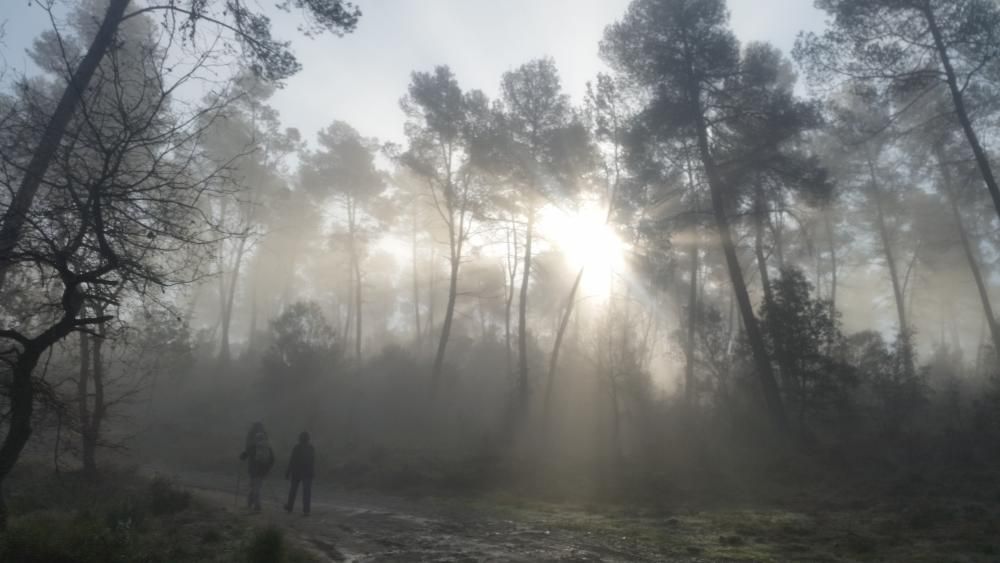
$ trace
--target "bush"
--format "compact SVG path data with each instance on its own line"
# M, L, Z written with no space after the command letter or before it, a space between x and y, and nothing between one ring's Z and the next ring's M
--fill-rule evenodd
M90 513L82 513L75 516L63 513L40 512L13 520L0 545L0 561L15 561L21 563L108 563L128 560L124 538L116 534Z
M274 526L269 527L257 530L252 537L247 547L246 554L246 559L248 563L279 563L285 560L286 554L286 547L283 532L278 528Z
M191 495L186 491L178 490L170 480L161 476L157 476L151 482L149 486L149 504L150 512L156 515L163 515L174 514L188 508L191 501Z

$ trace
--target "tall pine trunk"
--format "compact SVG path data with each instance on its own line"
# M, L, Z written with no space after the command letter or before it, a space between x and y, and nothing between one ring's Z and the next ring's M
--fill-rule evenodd
M354 339L354 354L356 361L360 362L362 358L363 314L363 297L362 278L357 238L357 212L356 203L350 200L347 202L349 238L350 266L353 277L353 296L354 326L355 330Z
M247 340L247 351L252 353L256 350L257 342L258 308L259 264L259 258L256 265L253 269L249 301L250 312L249 317L249 324Z
M943 68L956 115L962 128L963 132L976 160L977 166L990 194L996 213L1000 218L1000 188L994 175L988 156L985 151L972 124L964 99L964 86L960 85L958 76L953 66L932 6L930 2L924 2L922 9L935 46L936 52Z
M684 390L685 394L685 401L688 407L694 406L696 400L695 391L695 359L697 327L699 312L698 298L699 247L696 241L690 250L689 271L690 282L689 289L687 311L687 332L684 346L685 362Z
M432 372L432 390L436 392L439 384L453 320L456 301L460 270L462 245L460 241L454 240L454 236L451 243L449 287L444 319L439 339Z
M576 276L564 306L550 358L549 369L546 384L544 403L544 413L547 415L549 411L552 391L557 370L559 357L562 343L568 324L573 312L576 300L576 296L586 269L581 267Z
M520 287L518 339L519 360L518 391L518 405L522 413L526 412L528 397L528 380L529 370L527 352L527 310L532 254L532 244L535 215L533 204L529 204L526 230L525 235L524 256L521 289Z
M505 305L505 341L506 363L508 377L512 379L514 374L513 367L512 332L511 325L512 307L516 290L516 280L519 261L518 252L517 234L515 229L511 227L508 231L507 260L507 267Z
M949 171L940 146L936 146L935 150L944 186L944 192L948 200L959 236L961 245L975 283L995 350L1000 351L1000 329L993 311L988 289L980 267L974 246L967 233L957 199L956 189Z
M727 267L748 342L750 346L758 378L761 384L764 398L770 415L777 429L781 432L787 432L788 424L786 411L770 360L760 326L754 312L741 268L727 215L723 183L709 145L708 128L701 104L697 79L689 76L689 100L695 121L699 154L710 189L712 209Z
M753 216L754 230L754 252L760 278L762 291L764 302L770 306L773 302L772 290L764 248L764 227L763 223L766 212L764 198L761 187L756 188Z
M414 196L412 213L411 236L412 281L412 289L414 313L414 342L417 349L420 349L422 332L421 329L420 296L418 258L418 218L416 202L416 197Z
M224 286L224 301L222 307L221 330L221 339L219 361L226 365L231 359L230 338L230 329L240 271L244 255L246 251L246 245L249 234L244 232L240 237L230 276L228 287Z
M826 231L828 250L830 257L831 278L830 285L830 305L831 311L836 311L836 303L838 284L838 266L835 241L835 234L834 232L830 206L823 210L823 218Z
M435 249L431 247L429 279L428 284L428 312L425 333L429 335L433 332L435 326L436 298L436 271L435 267L436 253Z
M906 375L911 378L915 375L915 371L911 339L906 313L905 300L892 245L885 219L880 183L875 170L874 163L870 156L867 161L870 177L870 181L876 208L876 226L889 271L896 308L899 327L900 350L902 355L903 365Z

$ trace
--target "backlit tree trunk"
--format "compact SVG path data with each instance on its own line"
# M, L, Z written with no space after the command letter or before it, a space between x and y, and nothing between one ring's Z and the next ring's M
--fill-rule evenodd
M905 372L908 377L912 377L915 372L913 355L906 313L905 300L891 241L886 224L880 184L875 170L874 163L869 156L868 163L871 187L876 210L876 227L888 267L896 308L899 327L900 349Z
M532 256L532 244L535 215L533 205L529 204L524 247L524 269L522 273L522 281L520 289L518 339L519 360L518 381L518 402L523 414L527 407L528 393L528 374L529 370L527 352L527 316L528 294Z
M941 171L945 195L948 199L962 248L974 280L984 313L987 326L993 342L994 350L1000 351L1000 330L992 306L987 285L980 268L976 252L966 230L955 192L955 186L940 147L935 147L939 167Z
M736 300L742 319L748 342L751 348L757 375L760 380L765 401L774 424L782 433L788 430L787 416L760 327L754 312L741 268L726 211L724 188L713 156L710 150L708 130L701 103L697 79L692 76L690 80L689 102L692 108L698 140L698 150L710 189L712 209Z
M823 218L826 231L828 250L830 257L831 278L830 285L830 306L832 311L836 311L836 302L838 285L837 272L838 266L833 223L831 219L831 210L829 206L823 212Z
M947 83L952 99L955 112L967 141L972 151L981 175L990 194L996 213L1000 218L1000 188L995 177L988 157L971 122L964 98L964 86L959 83L959 79L952 63L950 55L946 46L932 6L930 2L924 2L922 9L934 42L935 50L945 73Z

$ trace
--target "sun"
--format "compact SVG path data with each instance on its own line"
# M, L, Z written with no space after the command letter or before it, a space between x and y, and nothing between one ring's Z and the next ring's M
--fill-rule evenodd
M595 202L587 202L578 209L570 212L552 208L545 211L539 224L539 229L547 240L563 253L575 274L581 268L585 269L580 289L580 296L606 299L610 294L614 278L624 272L625 264L625 245L612 227L608 224L606 210Z

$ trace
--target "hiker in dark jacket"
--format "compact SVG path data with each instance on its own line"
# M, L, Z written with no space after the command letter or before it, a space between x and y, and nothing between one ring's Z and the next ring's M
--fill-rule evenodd
M248 471L250 478L250 487L247 501L247 505L257 512L261 511L260 495L263 482L274 463L275 457L268 441L267 436L260 423L255 423L251 429L252 433L256 429L256 434L249 438L247 446L239 458L247 460L248 466Z
M252 454L256 439L258 433L266 433L262 422L253 422L246 436L244 450L240 455L240 459L245 461L252 458Z
M310 442L309 432L302 432L299 436L299 443L293 448L285 476L290 482L290 487L288 499L284 509L288 512L293 511L299 485L302 484L302 498L303 512L306 516L310 513L311 499L311 487L314 474L314 464L315 458L314 449Z

